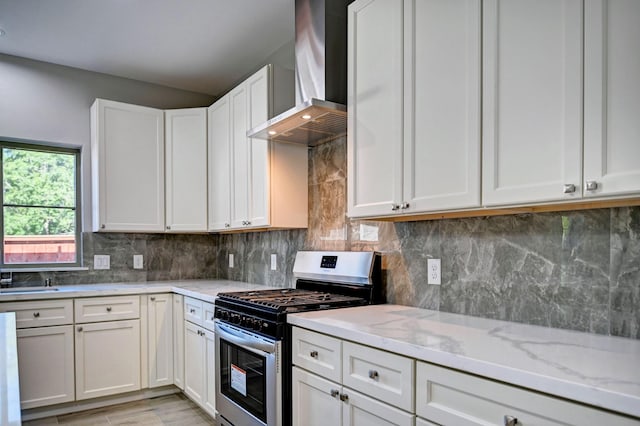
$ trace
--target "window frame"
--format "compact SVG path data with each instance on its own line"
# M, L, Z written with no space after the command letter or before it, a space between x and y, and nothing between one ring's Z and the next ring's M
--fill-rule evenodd
M5 236L4 231L4 190L0 191L0 231L2 231L2 241L0 245L0 270L4 271L13 272L43 270L43 271L70 270L82 268L83 264L82 219L82 147L64 145L33 141L28 141L6 138L0 138L0 160L4 162L3 153L4 148L17 149L40 152L73 154L75 162L75 206L73 210L75 213L75 252L76 250L75 262L53 263L5 263L4 258L4 240ZM4 166L0 167L0 189L3 189L4 181Z

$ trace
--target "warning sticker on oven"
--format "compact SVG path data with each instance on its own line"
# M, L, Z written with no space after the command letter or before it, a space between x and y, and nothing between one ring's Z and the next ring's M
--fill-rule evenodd
M246 379L246 371L235 365L231 363L231 388L242 394L243 396L247 396Z

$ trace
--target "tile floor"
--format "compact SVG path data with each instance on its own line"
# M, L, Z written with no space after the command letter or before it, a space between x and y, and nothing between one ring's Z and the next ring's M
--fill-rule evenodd
M214 419L207 414L191 401L181 394L168 395L151 399L122 404L64 415L50 417L23 422L23 426L39 426L62 425L87 426L112 425L181 425L186 426L215 425Z

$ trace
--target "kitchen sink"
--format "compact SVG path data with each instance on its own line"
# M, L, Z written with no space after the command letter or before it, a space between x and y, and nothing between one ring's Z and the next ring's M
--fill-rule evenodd
M15 293L31 293L50 292L60 290L56 287L16 287L12 288L0 288L0 294Z

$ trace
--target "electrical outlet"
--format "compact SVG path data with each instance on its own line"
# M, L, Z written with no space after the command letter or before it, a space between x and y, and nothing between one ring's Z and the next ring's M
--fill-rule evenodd
M229 256L228 260L229 268L234 268L234 254L230 253Z
M143 255L133 255L133 268L136 269L143 269Z
M110 268L110 255L94 255L94 270L109 270Z
M271 269L272 271L276 271L277 269L277 255L275 254L271 254Z
M428 284L441 285L441 259L428 259L427 263L428 273L428 281L427 279Z

